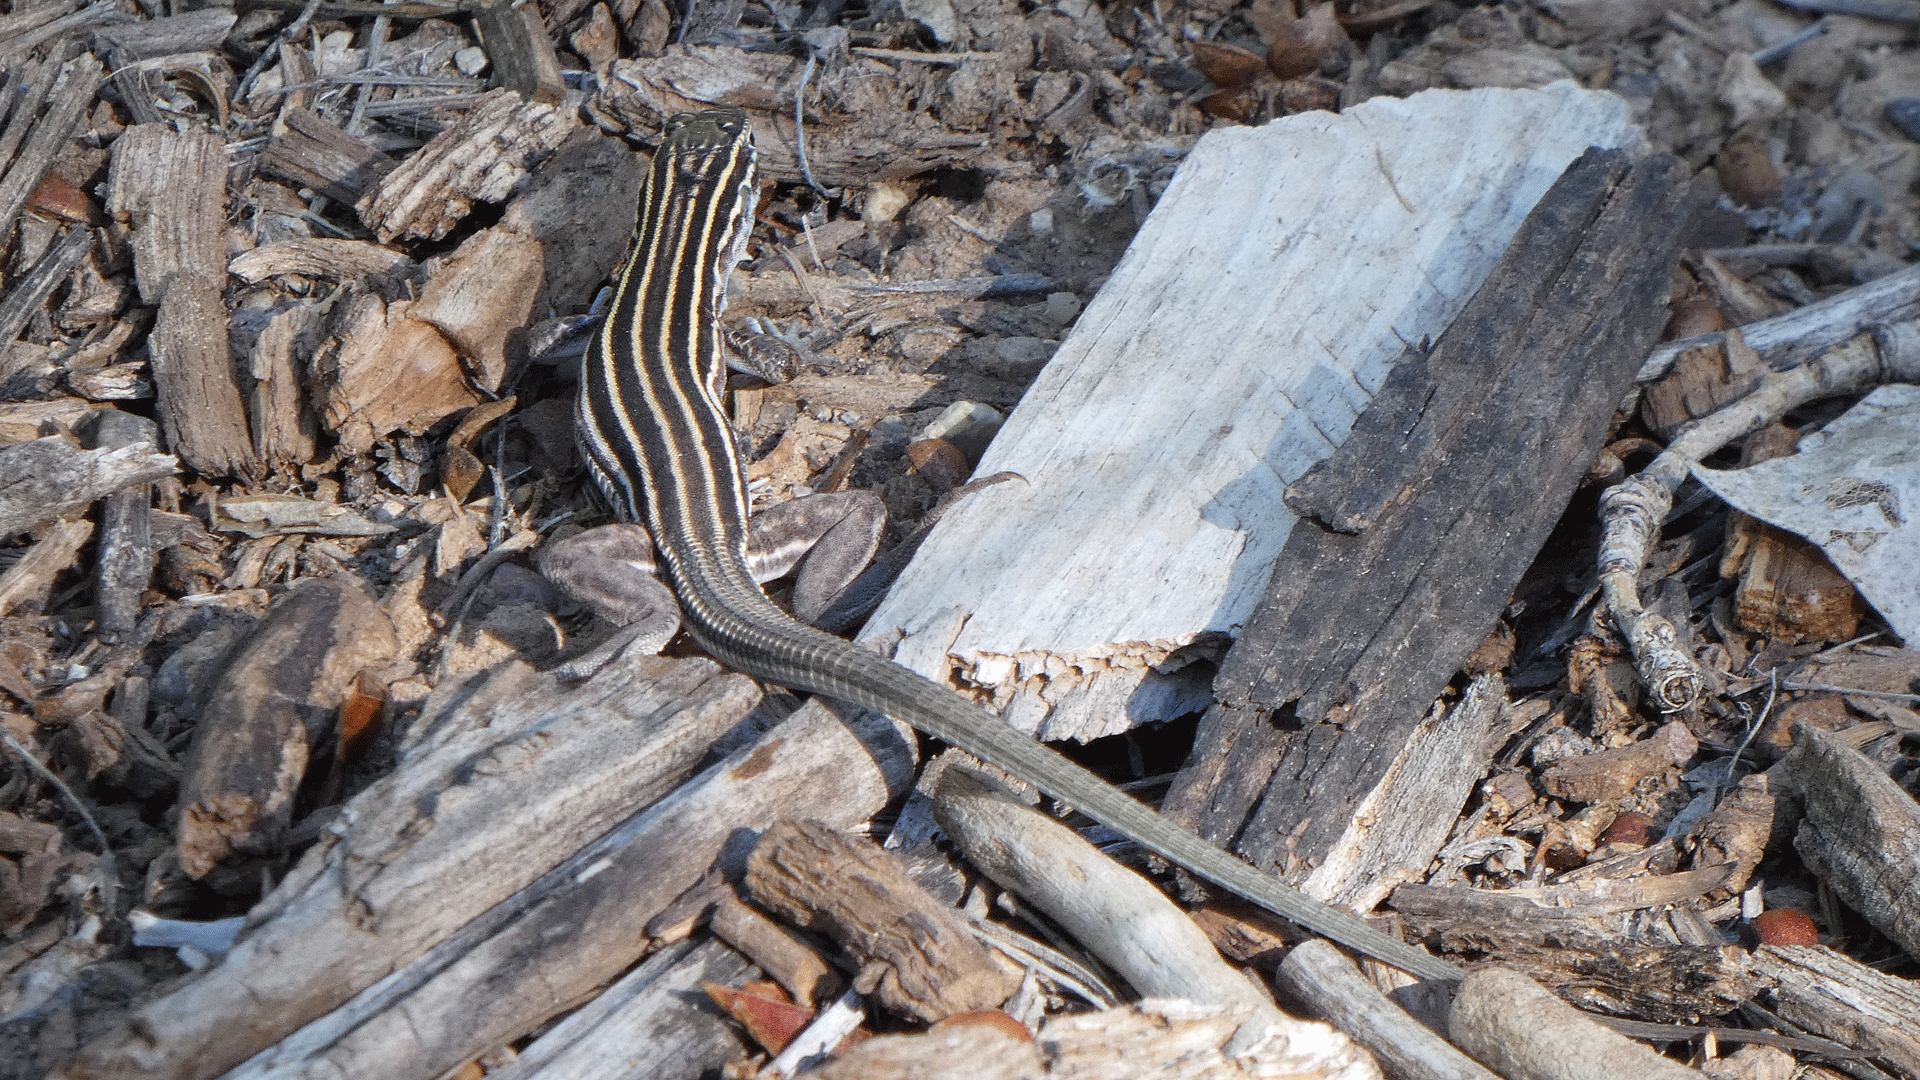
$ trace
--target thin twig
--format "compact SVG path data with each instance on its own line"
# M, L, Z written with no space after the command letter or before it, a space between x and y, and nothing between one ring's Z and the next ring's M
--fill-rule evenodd
M55 788L92 832L100 849L102 894L105 917L112 918L116 915L115 893L117 885L117 870L114 856L104 832L77 794L9 732L0 727L0 740L24 761L27 767Z

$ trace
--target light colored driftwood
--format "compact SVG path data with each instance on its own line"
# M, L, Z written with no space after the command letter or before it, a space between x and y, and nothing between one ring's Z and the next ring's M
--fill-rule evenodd
M0 159L0 241L11 237L15 220L93 102L102 76L102 64L88 52L70 62L54 81L48 68L35 69L39 77L25 81L8 117L6 140L19 148L15 155L10 145ZM113 10L113 5L103 0L82 14ZM0 47L0 55L20 45L18 39ZM42 100L46 103L45 113L38 113Z
M1762 946L1753 953L1757 972L1776 981L1769 1002L1780 1016L1807 1031L1841 1043L1885 1061L1908 1078L1920 1077L1920 992L1914 981L1883 973L1824 946Z
M228 264L228 271L245 282L255 284L272 277L286 275L343 280L362 278L378 273L395 273L411 267L411 260L401 253L366 241L335 238L294 238L266 244L235 256Z
M1910 267L1784 314L1738 327L1744 344L1775 370L1805 361L1877 324L1907 321L1920 317L1920 266ZM1727 332L1722 331L1666 342L1652 351L1636 377L1642 384L1661 377L1681 355L1693 349L1724 344Z
M1487 969L1470 973L1457 990L1449 1018L1449 1035L1453 1042L1508 1080L1701 1080L1702 1074L1670 1060L1581 1014L1526 977L1510 971Z
M339 577L304 580L280 597L225 667L202 707L182 780L176 846L181 866L191 878L202 878L231 853L270 854L279 848L293 811L292 801L320 741L334 733L334 717L361 671L383 665L399 651L391 620L353 578Z
M842 1058L806 1075L823 1080L1133 1080L1140 1077L1177 1077L1188 1080L1378 1080L1381 1074L1371 1057L1326 1025L1305 1021L1250 1044L1243 1038L1250 1010L1169 999L1149 999L1127 1006L1094 1012L1054 1016L1033 1040L992 1017L916 1036L882 1036L860 1044Z
M1001 1006L1020 986L1020 972L998 964L994 953L981 943L963 917L918 887L898 857L871 844L843 837L816 821L783 820L767 829L747 863L746 886L757 903L798 926L825 934L846 949L863 974L854 989L875 995L883 1008L928 1023L953 1014Z
M446 235L470 210L473 201L502 202L525 183L530 168L553 152L578 125L573 112L547 104L524 102L513 91L503 89L492 92L455 125L442 132L386 176L355 205L361 219L383 244L401 236L436 238Z
M1354 826L1345 831L1301 887L1306 894L1355 911L1371 911L1399 884L1421 879L1434 856L1445 845L1468 795L1490 766L1496 747L1487 745L1507 706L1505 680L1490 674L1476 679L1459 703L1442 713L1437 708L1418 726L1387 773L1353 811Z
M513 1064L488 1073L489 1080L596 1080L616 1076L646 1077L650 1080L693 1080L716 1075L721 1066L745 1053L733 1024L715 1012L702 989L705 983L736 986L751 972L751 965L731 949L711 941L676 944L657 953L523 1049Z
M239 387L235 383L227 337L228 316L222 298L226 277L226 150L221 139L207 132L178 132L161 122L131 127L114 143L107 209L131 229L135 276L142 301L160 307L150 341L157 406L170 446L190 467L211 475L249 472L253 465L251 440Z
M1011 725L1047 738L1092 738L1190 709L1207 694L1204 677L1152 671L1204 636L1233 632L1249 617L1295 517L1281 503L1283 489L1342 440L1407 343L1444 331L1474 293L1535 201L1588 145L1623 146L1637 137L1619 101L1564 85L1537 91L1482 90L1375 99L1343 114L1301 113L1259 128L1216 128L1198 142L1117 266L989 449L977 472L1015 471L1028 482L997 485L956 504L868 624L867 635L903 634L896 658L942 682L954 677L989 689Z
M147 483L176 473L179 461L168 455L153 453L151 446L141 445L117 449L83 450L68 436L49 436L0 449L0 537L10 537L84 508L103 496L135 484Z
M1386 997L1329 941L1315 939L1295 947L1280 964L1275 983L1303 1003L1311 1014L1328 1022L1375 1055L1387 1075L1395 1080L1499 1080Z
M934 805L936 820L973 866L1053 919L1080 944L1146 996L1180 998L1212 1005L1251 1008L1261 1031L1291 1024L1241 972L1227 965L1198 926L1150 882L1101 853L1062 824L997 793L978 772L953 766L943 774Z
M1800 723L1793 728L1794 747L1768 775L1771 781L1797 801L1805 812L1793 841L1796 851L1837 896L1914 957L1920 958L1920 806L1884 769L1847 744L1840 735Z
M197 978L137 1010L121 1027L98 1036L65 1075L72 1077L193 1078L216 1075L334 1010L402 968L463 932L483 942L542 898L523 891L613 826L679 783L715 737L746 715L758 697L751 683L706 661L645 659L611 668L581 687L567 688L518 664L439 690L398 769L348 803L333 827L256 910L233 950ZM471 1028L476 1004L471 997L425 1013ZM600 878L589 860L555 882L578 889ZM361 1075L433 1075L463 1059L437 1069L372 1068ZM413 1040L378 1041L391 1054L419 1048ZM318 1051L306 1043L280 1051L282 1062ZM473 1054L525 1031L521 1028L480 1046ZM378 1005L357 1015L362 1022L380 1013Z
M107 497L100 512L101 534L95 561L95 618L101 638L109 643L116 642L134 632L143 593L151 581L156 551L151 538L151 484L132 485ZM135 447L155 448L159 439L158 427L150 419L110 408L96 415L87 441L90 447L112 450ZM135 726L144 725L144 715L135 715Z

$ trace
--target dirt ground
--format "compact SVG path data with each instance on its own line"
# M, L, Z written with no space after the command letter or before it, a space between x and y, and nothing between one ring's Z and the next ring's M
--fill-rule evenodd
M745 0L683 12L661 0L534 2L514 33L534 42L517 98L490 98L518 16L482 46L472 17L409 5L274 2L234 11L121 4L24 48L41 7L17 0L0 21L0 62L21 102L84 48L108 73L5 226L5 311L65 236L90 229L96 241L31 302L0 345L0 444L90 430L102 408L158 420L186 467L151 484L153 574L131 588L131 624L109 628L100 578L108 510L94 512L95 537L36 520L0 546L0 724L11 740L0 786L0 1069L37 1078L191 970L175 949L134 945L128 912L199 921L242 915L289 870L343 801L392 768L407 723L437 685L515 657L546 666L606 635L530 571L531 535L606 520L571 444L572 378L539 335L585 313L623 253L640 160L666 113L711 102L746 106L763 129L763 206L727 317L761 319L794 347L801 376L786 386L747 385L736 402L756 505L839 486L879 491L898 541L969 472L980 447L923 433L957 401L1010 411L1113 268L1188 149L1208 129L1438 88L1537 87L1565 78L1624 98L1652 148L1683 160L1706 193L1674 288L1676 336L1773 315L1904 268L1920 248L1920 24L1761 0L1542 0L1473 6L1437 0L1099 3L917 0L881 5ZM1913 794L1920 663L1830 568L1756 608L1720 556L1761 542L1719 502L1696 502L1669 525L1693 544L1669 570L1687 582L1699 655L1721 685L1684 718L1692 751L1652 765L1604 808L1492 784L1462 814L1481 847L1446 874L1484 887L1531 886L1660 835L1696 796L1687 773L1741 745L1760 769L1786 753L1795 721L1838 732L1891 724L1861 748ZM296 707L299 767L274 806L245 828L191 828L195 736L228 662L291 583L346 573L382 599L392 648L327 661L346 674ZM1502 754L1510 775L1535 777L1558 760L1676 737L1630 683L1614 642L1549 638L1581 615L1599 526L1590 495L1576 500L1503 625L1510 685L1554 719ZM189 324L231 370L237 435L197 430L153 363L169 326L137 231L152 208L130 197L133 132L212 132L223 189L206 321ZM1696 904L1730 946L1755 942L1741 904L1806 913L1820 941L1892 977L1920 975L1914 955L1839 900L1789 842L1760 840L1747 883ZM483 169L463 160L419 182L426 206L375 193L423 148L491 101L504 111ZM1118 739L1078 755L1118 779L1165 778L1194 738L1192 717L1137 738L1152 756L1138 776ZM1676 413L1621 415L1612 443L1631 471L1701 402L1688 398ZM1816 1066L1801 1048L1805 1075L1918 1075L1892 1058ZM301 156L296 111L339 132L335 157ZM1881 694L1793 691L1764 711L1769 675ZM1841 399L1792 414L1788 426L1810 431L1852 403ZM807 110L805 164L792 151L796 94ZM1765 1017L1731 1008L1713 1022L1765 1027ZM945 283L926 294L876 288L904 281ZM541 191L569 209L542 220Z

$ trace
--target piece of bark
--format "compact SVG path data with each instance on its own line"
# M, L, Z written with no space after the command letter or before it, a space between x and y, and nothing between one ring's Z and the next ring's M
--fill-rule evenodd
M142 484L175 474L178 469L178 459L140 447L107 450L83 450L69 437L55 435L0 448L0 537L8 538L87 507L95 500L132 485Z
M518 7L506 1L480 6L473 14L474 24L488 57L496 84L532 102L557 106L565 99L566 91L555 47L538 11Z
M340 281L362 279L375 274L402 273L413 265L403 253L365 241L324 237L287 239L266 244L235 256L228 265L229 272L252 285L276 276L291 275Z
M247 474L254 466L244 405L233 375L227 336L228 315L222 297L226 277L225 144L209 132L176 133L167 123L132 126L114 143L107 210L131 229L135 276L142 301L160 308L149 341L158 412L170 446L186 464L207 475Z
M428 704L398 769L351 800L333 826L253 913L233 949L217 964L95 1038L63 1076L188 1079L215 1076L285 1039L236 1077L335 1051L370 1063L373 1055L442 1055L447 1064L367 1064L361 1075L436 1075L531 1029L538 1019L505 1032L481 1022L483 1014L528 1009L545 1017L624 968L645 944L634 931L649 913L698 877L738 821L686 793L639 817L665 823L636 853L662 872L659 883L618 860L627 849L578 851L669 791L704 757L710 741L739 721L759 698L750 681L705 661L641 658L571 689L517 664L445 688ZM779 738L800 733L790 728L714 780L749 772L780 773L792 792L811 789L839 800L844 791L791 775ZM506 983L541 992L481 993L472 987L407 1017L425 983L491 972ZM637 919L609 932L579 907L582 896L599 900L601 916ZM577 953L561 955L547 975L527 974L563 936ZM849 776L849 814L876 798ZM495 971L468 953L488 947L506 967ZM428 1031L417 1022L435 1015L455 1030Z
M1702 1074L1670 1060L1584 1016L1523 975L1498 969L1484 969L1469 974L1456 992L1449 1018L1449 1035L1454 1043L1508 1080L1700 1080Z
M1445 948L1481 955L1525 971L1583 1008L1609 1015L1629 1015L1688 1025L1733 1011L1765 987L1765 980L1756 976L1743 951L1731 946L1632 942L1632 929L1643 921L1623 917L1555 918L1519 908L1486 913L1449 906L1426 909L1409 899L1408 925L1417 934L1438 934ZM1674 972L1686 972L1686 979L1675 979Z
M1257 1028L1267 1031L1289 1023L1241 972L1227 965L1192 920L1140 874L1119 865L1060 823L997 793L979 772L955 766L943 773L934 805L935 818L973 866L1053 919L1085 948L1147 997L1175 997L1211 1005L1250 1008Z
M536 1038L506 1068L488 1071L488 1080L589 1080L620 1075L662 1080L697 1080L716 1075L722 1066L746 1053L733 1026L708 1005L701 991L704 984L737 985L751 973L752 965L735 951L711 940L670 946L653 955L590 1002Z
M76 397L58 397L43 401L0 403L0 447L11 446L43 437L76 431L90 415L107 407Z
M92 38L120 47L138 59L168 56L173 54L217 50L239 16L230 8L206 8L163 17L146 19L113 25L94 32Z
M572 112L537 102L523 102L514 92L504 89L490 92L460 122L440 133L360 198L355 206L362 221L385 244L400 236L439 239L470 212L473 201L502 202L526 183L530 169L559 147L579 124Z
M501 226L475 233L439 265L408 312L410 318L435 327L458 350L475 382L490 393L498 392L506 376L509 360L507 349L509 335L529 323L544 275L545 246L539 241Z
M102 78L102 64L90 53L84 53L67 64L54 79L49 68L36 69L42 77L29 79L8 95L16 97L8 116L7 139L19 148L16 154L10 145L0 155L0 244L11 240L16 220L93 103ZM28 35L23 36L0 47L0 55L17 47ZM113 9L111 4L103 3L86 10Z
M1794 838L1794 849L1839 898L1915 958L1920 958L1920 805L1880 767L1845 742L1842 736L1802 724L1793 728L1794 747L1768 774L1771 783L1794 799L1804 814Z
M317 384L323 396L325 425L351 454L368 454L377 440L397 430L418 436L452 414L479 404L483 398L468 384L455 350L435 328L410 317L414 301L400 299L389 304L376 294L363 293L336 307L334 324L339 343L330 363L321 365Z
M269 855L278 850L292 815L293 799L315 749L331 733L334 717L356 674L391 659L399 647L389 620L357 583L344 576L303 581L283 595L226 666L205 701L185 764L176 848L183 871L198 880L233 853Z
M535 299L533 311L566 313L584 310L600 286L619 266L631 236L638 192L643 173L642 160L620 141L588 128L577 132L535 170L525 190L509 204L501 219L501 227L537 239L544 247L545 280Z
M745 883L755 902L800 927L822 933L840 944L861 968L856 989L873 994L889 1010L927 1023L958 1013L999 1007L1019 988L1020 973L1000 965L962 917L927 894L912 879L897 857L871 844L856 844L817 822L784 820L767 829L747 862Z
M289 108L282 117L283 128L277 130L260 159L260 170L304 187L310 187L329 198L350 205L358 201L365 192L396 167L397 163L380 151L304 108Z
M1305 1005L1310 1013L1328 1022L1375 1055L1387 1075L1395 1080L1494 1080L1498 1079L1380 993L1334 945L1324 940L1312 940L1295 947L1281 963L1275 982Z
M4 345L16 341L35 311L39 310L54 289L67 281L72 272L84 259L93 246L93 231L82 224L72 228L26 273L9 282L7 292L0 299L0 386L16 374L4 360Z
M1920 1015L1920 990L1912 980L1891 976L1823 946L1762 946L1753 952L1756 972L1775 982L1770 995L1772 1006L1781 1017L1815 1034L1852 1047L1887 1063L1909 1080L1920 1077L1920 1027L1913 1018Z
M73 566L81 546L92 537L95 525L87 520L56 520L36 542L16 562L0 575L0 616L4 616L23 606L33 606L37 612L50 596L56 577Z
M1281 503L1282 490L1339 441L1401 353L1400 338L1439 332L1454 320L1553 176L1590 144L1626 140L1628 122L1612 103L1569 89L1378 98L1347 113L1292 116L1262 128L1215 128L1194 147L1121 261L987 450L978 474L1010 471L1027 479L971 494L945 517L867 625L903 637L894 658L939 681L986 688L1009 725L1047 739L1099 737L1204 707L1210 696L1205 664L1251 613L1295 518ZM1465 138L1515 184L1494 189L1449 167ZM1331 230L1301 230L1295 207L1310 199ZM1427 694L1404 718L1416 724L1435 695ZM1392 260L1354 257L1387 246ZM1222 199L1247 212L1223 218ZM1379 302L1353 306L1355 293Z
M307 398L304 359L312 352L310 339L321 314L311 305L294 305L271 315L254 340L247 367L254 383L249 401L256 459L266 468L291 470L312 461L317 451L318 420Z
M1556 762L1543 771L1540 778L1543 789L1553 797L1584 804L1611 804L1627 796L1640 782L1669 768L1686 764L1698 751L1698 741L1683 723L1671 722L1664 725L1647 738L1626 746L1582 755Z
M156 553L151 533L152 484L138 484L108 495L101 508L101 534L95 562L95 617L101 639L113 644L134 631L141 605L141 596L151 582ZM90 449L115 450L136 447L155 450L159 440L157 426L149 419L113 409L100 411L93 419L87 442Z
M169 447L185 464L208 476L252 474L256 466L244 404L234 374L227 336L228 318L220 287L199 277L175 277L161 301L149 344L156 402Z
M1721 566L1722 577L1737 577L1734 605L1736 626L1747 631L1789 641L1842 641L1852 638L1869 610L1863 598L1818 548L1799 537L1742 513L1732 512L1727 527L1727 551Z
M1505 682L1495 674L1477 677L1461 700L1443 713L1438 705L1410 734L1401 754L1354 812L1354 822L1300 887L1306 895L1359 912L1371 911L1398 885L1420 879L1448 839L1469 794L1491 766L1496 745L1488 745L1508 705Z
M1188 758L1197 764L1247 738L1247 758L1210 766L1214 775L1264 771L1270 778L1258 806L1224 803L1222 787L1206 788L1197 768L1178 779L1167 803L1212 839L1227 840L1258 866L1318 862L1352 827L1353 810L1374 789L1426 708L1494 624L1591 461L1640 355L1659 330L1685 212L1683 168L1667 157L1630 164L1623 153L1595 151L1573 164L1535 209L1467 308L1427 354L1409 350L1340 450L1290 490L1290 504L1314 518L1294 530L1273 567L1268 589L1213 685L1227 712ZM1276 735L1247 733L1265 724L1284 728ZM1239 777L1233 794L1256 786Z

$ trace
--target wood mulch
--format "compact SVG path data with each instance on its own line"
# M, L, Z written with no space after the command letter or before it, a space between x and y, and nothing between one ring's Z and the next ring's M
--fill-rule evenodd
M1632 378L1652 343L1755 324L1904 271L1920 244L1920 5L1737 0L993 2L549 0L512 4L267 0L231 7L15 0L0 21L0 1076L751 1076L798 1036L847 1053L817 1076L1488 1076L1920 1077L1920 660L1818 549L1685 483L1635 586L1702 677L1698 696L1665 704L1644 687L1626 636L1597 610L1602 493L1801 353L1732 333ZM612 635L533 569L543 540L609 519L573 447L572 391L583 322L625 254L642 165L667 116L715 104L747 109L760 136L761 208L726 314L783 336L800 358L790 381L737 380L732 401L756 505L851 487L880 493L904 555L1042 374L1204 132L1442 89L1541 88L1563 79L1618 96L1647 146L1571 166L1550 208L1584 207L1578 226L1533 219L1456 321L1415 342L1346 447L1286 495L1302 517L1234 644L1205 633L1135 667L1186 671L1184 706L1072 755L1243 857L1477 973L1456 996L1347 956L1085 827L1113 860L946 757L917 777L919 747L880 718L838 714L713 666L685 641L579 681L554 673ZM1859 400L1860 388L1797 406L1707 460L1726 469L1784 456ZM1500 301L1555 258L1564 290L1523 326ZM1475 533L1436 515L1490 491ZM1407 435L1449 409L1444 455ZM1910 293L1876 301L1874 323L1914 319ZM1518 415L1551 417L1539 439L1502 441Z

